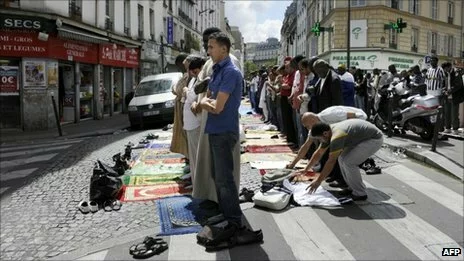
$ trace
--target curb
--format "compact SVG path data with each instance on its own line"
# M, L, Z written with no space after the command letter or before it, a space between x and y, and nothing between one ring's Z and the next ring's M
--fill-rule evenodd
M82 258L95 253L110 249L116 246L123 245L135 240L139 240L141 241L148 235L155 235L160 232L159 226L151 229L147 229L133 233L128 235L105 241L97 245L93 245L89 247L83 246L78 246L79 249L73 251L68 253L49 258L46 260L74 260Z
M423 151L419 153L406 147L402 147L394 145L384 142L384 145L391 149L399 149L404 150L405 155L409 157L424 163L433 167L441 170L463 181L464 181L464 177L463 168L457 164L443 156L437 153L433 152L429 150Z

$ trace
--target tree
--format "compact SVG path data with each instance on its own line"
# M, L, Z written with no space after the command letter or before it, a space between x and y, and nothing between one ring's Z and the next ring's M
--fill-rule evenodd
M258 66L254 63L251 61L246 61L244 65L245 72L245 76L248 78L250 76L251 72L256 71L258 70Z

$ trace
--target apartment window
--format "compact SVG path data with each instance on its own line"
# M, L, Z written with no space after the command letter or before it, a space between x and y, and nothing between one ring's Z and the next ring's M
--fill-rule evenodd
M167 0L169 1L168 5L169 11L171 11L172 13L173 7L173 1L171 0Z
M351 7L364 6L366 5L366 0L351 0Z
M76 19L80 19L82 16L81 7L82 9L82 0L71 0L69 3L69 13L70 17Z
M419 15L419 8L420 0L409 0L409 12L416 15Z
M328 6L328 12L330 12L333 8L333 3L334 5L333 0L329 0L328 2L327 0Z
M153 40L155 39L154 35L155 33L154 26L155 22L154 11L153 9L150 9L150 31L151 39Z
M144 13L143 6L139 4L138 5L138 34L139 38L143 38L144 33L144 29L143 14Z
M130 35L130 0L124 0L124 32L126 35Z
M431 15L432 19L437 19L438 17L438 0L431 0Z
M20 0L4 0L3 3L4 6L6 7L10 7L19 8L20 6Z
M411 51L414 52L418 52L418 47L419 33L419 29L415 28L412 28L411 37Z
M437 33L433 32L432 31L429 35L429 39L428 44L429 42L428 48L429 46L429 51L432 53L436 53L436 52L438 48L437 44L438 42L438 37Z
M389 48L396 49L397 49L397 45L398 35L396 31L397 30L390 30L389 33Z
M398 9L399 10L401 5L401 1L399 0L390 0L390 7L394 9Z
M454 12L455 12L454 3L455 2L449 1L448 4L448 23L453 24Z
M448 48L447 55L450 57L454 57L455 49L455 39L453 35L449 35L448 37L447 50Z

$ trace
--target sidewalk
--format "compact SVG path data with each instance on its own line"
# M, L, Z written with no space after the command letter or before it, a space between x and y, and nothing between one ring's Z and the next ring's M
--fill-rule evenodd
M31 142L39 140L62 139L67 139L110 134L116 131L128 128L130 125L127 114L114 114L116 115L106 117L101 120L87 120L76 123L68 124L61 126L63 136L60 137L57 128L41 131L23 131L19 129L0 129L0 145L6 145L15 143Z
M450 138L444 141L439 140L437 143L436 152L431 152L431 141L424 141L419 136L406 134L406 135L393 136L389 139L386 135L384 138L384 144L393 149L403 151L407 156L447 172L452 175L464 181L464 141Z

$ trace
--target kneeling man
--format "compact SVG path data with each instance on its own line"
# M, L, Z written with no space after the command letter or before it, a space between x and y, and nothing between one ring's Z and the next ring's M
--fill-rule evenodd
M379 129L368 121L357 119L352 119L330 125L322 122L317 123L311 128L311 136L321 141L321 144L310 160L305 170L306 171L312 168L321 158L324 153L329 149L329 158L321 172L320 177L308 187L310 193L315 192L322 182L329 174L332 170L338 159L342 174L348 185L352 190L351 196L353 200L367 200L366 188L362 180L360 170L358 166L380 149L383 143L383 134Z

